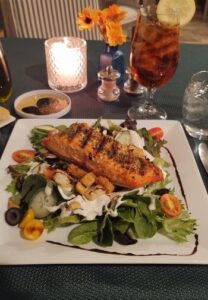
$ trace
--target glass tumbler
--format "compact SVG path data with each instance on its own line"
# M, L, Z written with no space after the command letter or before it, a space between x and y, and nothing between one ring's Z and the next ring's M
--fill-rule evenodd
M195 137L201 139L208 139L208 71L201 71L196 73L192 76L190 81L185 91L183 101L182 113L183 117L183 121L185 128L190 136Z
M12 93L12 83L11 76L8 64L6 58L1 42L0 43L0 103L2 103L8 100L10 97Z
M84 88L87 84L87 45L85 40L75 37L55 37L45 41L45 47L46 63L48 79L48 84L52 89L68 93L75 92L80 90Z

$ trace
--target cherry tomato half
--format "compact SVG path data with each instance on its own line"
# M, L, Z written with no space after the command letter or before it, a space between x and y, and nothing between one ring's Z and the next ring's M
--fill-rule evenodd
M156 127L152 128L148 130L149 134L151 134L156 140L160 140L164 135L164 131L159 127Z
M32 159L35 155L37 153L33 150L29 150L23 149L24 150L20 150L13 152L12 157L17 163L22 163Z
M171 194L165 194L160 197L160 201L161 207L164 213L169 217L174 217L178 216L181 212L182 209L181 204L178 198L175 196Z

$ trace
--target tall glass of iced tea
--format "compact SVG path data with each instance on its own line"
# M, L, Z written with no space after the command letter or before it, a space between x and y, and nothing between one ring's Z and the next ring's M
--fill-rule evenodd
M155 10L151 11L143 10L139 10L135 29L131 47L130 62L131 71L134 79L142 85L147 88L147 92L145 101L143 104L136 106L130 108L128 112L129 117L133 119L166 119L168 114L160 107L153 103L154 94L157 88L165 84L171 79L177 67L179 55L179 26L176 14L172 14L172 16L158 15Z

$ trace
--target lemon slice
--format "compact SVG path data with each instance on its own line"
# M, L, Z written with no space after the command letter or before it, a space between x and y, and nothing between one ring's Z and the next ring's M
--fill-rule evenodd
M190 21L193 17L196 9L195 0L160 0L157 6L157 15L160 22L169 23L173 23L173 19L171 15L172 14L173 14L177 15L179 24L181 26L183 26L190 22Z

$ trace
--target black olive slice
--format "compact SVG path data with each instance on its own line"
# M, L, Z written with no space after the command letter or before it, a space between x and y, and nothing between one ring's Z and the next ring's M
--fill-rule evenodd
M59 161L59 158L55 155L49 153L49 155L48 153L45 157L45 161L51 165L52 165L58 161Z
M161 196L165 194L170 192L170 189L164 188L163 189L159 189L155 191L155 195Z
M22 215L19 208L13 207L11 208L10 208L6 211L5 216L5 220L9 225L14 226L15 226L20 223Z
M22 108L22 111L26 113L38 115L40 114L39 109L35 106L30 106Z

